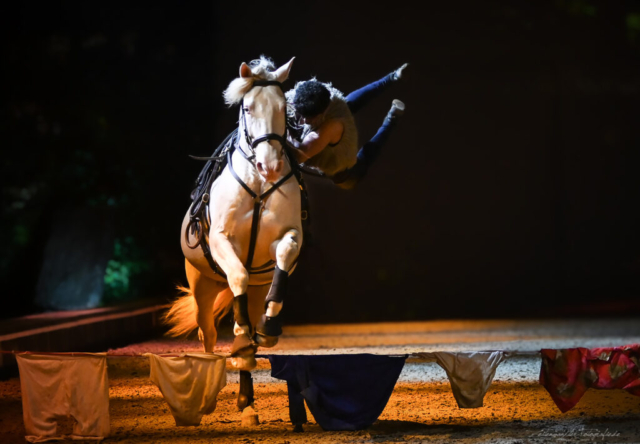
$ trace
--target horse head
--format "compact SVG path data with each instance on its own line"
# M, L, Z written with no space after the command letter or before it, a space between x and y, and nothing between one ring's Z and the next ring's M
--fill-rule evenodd
M240 67L240 77L231 82L224 94L227 105L240 104L240 139L241 147L245 153L250 153L249 158L254 157L257 170L262 179L267 182L275 182L283 176L284 164L284 146L286 142L286 100L281 85L288 77L294 58L276 70L272 70L273 64L267 59L263 57L248 65L243 62Z

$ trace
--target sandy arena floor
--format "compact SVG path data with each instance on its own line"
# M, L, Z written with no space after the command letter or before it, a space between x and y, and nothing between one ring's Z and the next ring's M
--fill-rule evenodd
M356 432L324 432L311 418L303 433L294 433L288 417L288 402L285 382L271 378L268 360L259 358L257 369L253 372L256 395L255 407L259 411L261 424L252 428L243 427L235 405L238 388L236 372L229 370L227 387L219 394L216 412L204 417L199 427L177 427L159 391L148 379L149 365L146 358L109 358L111 435L106 442L121 443L308 443L456 442L467 443L589 443L640 443L640 399L621 390L605 391L590 390L573 410L561 414L545 390L537 382L541 360L534 354L516 355L510 357L498 367L494 382L484 400L484 407L476 409L458 409L444 371L435 363L411 359L407 362L388 405L378 420L370 429ZM532 351L542 348L613 346L640 342L640 319L576 321L455 321L288 327L280 343L268 353L308 354L363 353L395 354L444 350L490 350L494 349ZM13 378L0 383L0 444L25 443L19 380ZM115 353L200 351L199 342L159 339L111 351ZM219 343L219 353L228 353L230 338L224 336ZM71 422L66 421L61 424L62 431L71 431Z

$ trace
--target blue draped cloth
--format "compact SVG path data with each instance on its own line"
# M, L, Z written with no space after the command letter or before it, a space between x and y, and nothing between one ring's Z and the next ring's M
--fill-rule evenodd
M383 411L389 399L406 360L406 356L384 356L367 354L354 355L268 355L272 370L272 377L287 381L290 417L294 426L308 422L304 405L305 401L318 424L325 430L331 431L346 430L360 430L371 426Z

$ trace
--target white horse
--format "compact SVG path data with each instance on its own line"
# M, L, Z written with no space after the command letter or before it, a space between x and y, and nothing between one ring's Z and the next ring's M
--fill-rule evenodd
M176 300L165 319L174 326L169 333L176 336L186 334L198 327L205 352L213 352L217 337L216 324L233 306L235 323L231 365L240 370L250 370L256 366L254 355L258 345L274 346L280 331L280 315L287 278L293 269L303 241L301 214L301 189L285 149L287 104L280 84L287 79L293 60L275 70L268 59L262 58L249 64L241 63L240 77L232 81L223 94L228 105L241 104L237 140L228 163L208 191L208 219L194 229L190 210L183 220L181 241L189 287L184 289L186 294ZM203 253L210 248L212 262ZM202 239L198 235L198 230L204 230ZM204 244L194 249L200 239Z

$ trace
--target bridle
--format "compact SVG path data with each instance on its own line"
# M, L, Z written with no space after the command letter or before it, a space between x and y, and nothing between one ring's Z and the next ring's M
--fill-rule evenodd
M287 142L288 124L285 117L285 128L284 135L280 135L275 133L268 133L254 139L248 132L246 118L246 114L244 104L244 95L241 104L241 116L244 132L244 138L251 152L251 155L247 155L240 147L239 140L237 142L237 146L244 157L250 161L255 159L255 149L257 145L265 141L274 140L280 142L283 151ZM269 86L278 86L284 95L284 90L281 82L274 80L255 80L252 86L245 94L245 95L255 87L260 86L264 87Z
M251 267L256 245L261 212L268 197L293 176L296 178L301 192L301 219L304 223L308 223L308 202L305 184L297 164L290 153L286 148L286 138L289 131L289 123L285 117L285 130L284 135L269 133L253 139L249 134L247 128L243 96L242 103L242 122L244 129L244 137L252 154L247 155L240 146L241 133L237 129L228 136L213 154L221 153L214 157L206 158L195 158L215 162L216 171L205 173L202 187L204 191L192 207L191 219L185 231L185 238L187 247L193 249L200 246L206 259L214 273L226 278L226 274L214 260L205 236L210 226L209 211L209 195L208 191L220 170L220 165L224 166L225 156L227 166L232 176L250 196L254 200L248 256L244 266L250 274L256 274L269 273L275 269L275 263L272 259L266 263L255 267ZM282 148L282 152L289 162L290 166L290 172L273 185L266 191L259 195L250 188L238 175L233 168L232 157L233 151L238 150L244 158L257 167L253 161L255 157L255 149L258 144L270 140L280 141ZM277 86L285 93L280 82L273 80L255 80L250 90L254 87ZM195 244L189 244L189 233L199 238Z
M227 154L229 170L234 178L251 197L254 201L254 205L251 229L251 233L248 256L245 265L246 269L251 272L251 267L255 250L260 215L267 198L294 175L295 166L291 158L288 158L291 167L289 173L283 177L266 191L259 195L252 190L237 174L233 167L231 150ZM255 158L255 148L260 142L271 140L278 140L281 144L282 152L285 152L287 129L286 118L285 121L285 130L284 137L274 133L269 133L256 138L252 140L248 132L246 124L246 117L244 107L244 96L242 102L242 115L245 139L252 152L252 156L247 157L240 147L239 140L237 145L239 150L247 160L251 161L251 157ZM279 87L284 93L281 82L273 80L256 80L249 91L258 85L263 87L274 85ZM264 272L255 270L259 273Z

